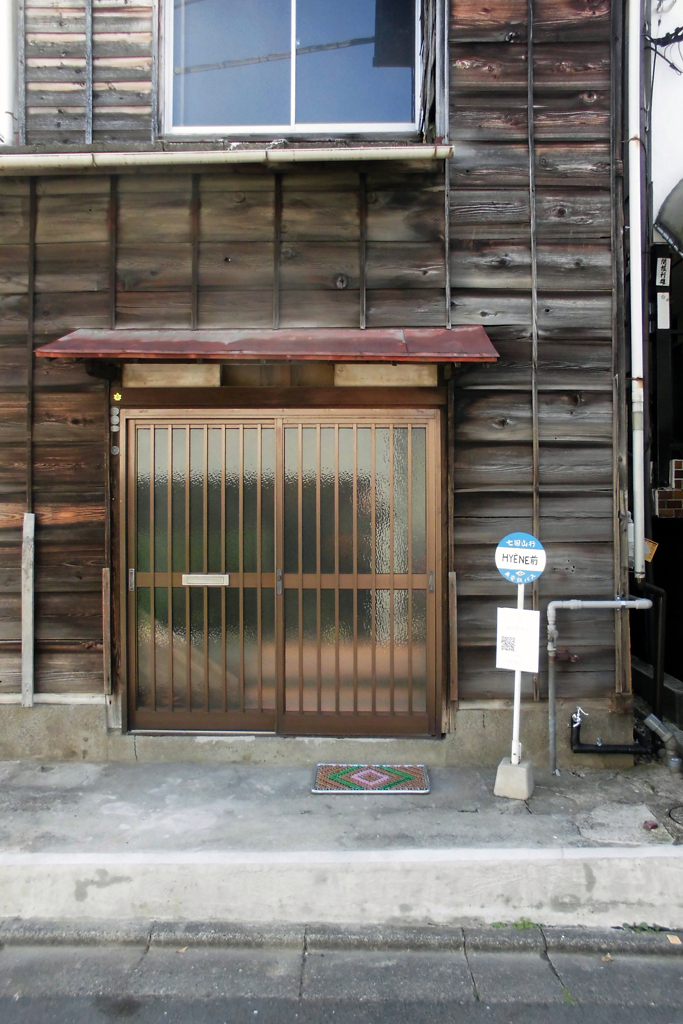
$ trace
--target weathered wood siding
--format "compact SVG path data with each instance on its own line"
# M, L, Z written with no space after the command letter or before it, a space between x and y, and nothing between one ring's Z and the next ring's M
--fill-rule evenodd
M151 143L155 104L152 75L153 59L153 0L92 0L92 139L98 145L126 146ZM56 0L25 0L26 116L26 140L29 145L57 144L83 147L86 128L87 93L86 52L86 15L84 5Z
M510 697L509 673L495 671L495 607L503 600L514 605L514 589L492 570L493 547L508 531L532 529L533 489L530 207L527 106L527 0L451 0L450 124L457 155L451 162L451 263L453 323L482 323L501 355L499 364L462 370L457 379L455 419L455 567L458 573L459 693L461 700ZM548 552L548 566L538 586L542 621L549 598L612 598L622 585L614 543L614 371L610 89L611 55L610 4L604 0L535 0L534 98L538 291L539 534ZM603 695L615 689L615 618L608 613L562 615L560 643L579 656L578 663L558 662L558 692L565 696ZM537 693L546 690L544 671Z
M102 691L102 624L101 571L105 563L105 472L107 415L105 387L76 362L34 360L32 461L27 463L27 334L32 303L36 347L76 327L189 327L195 318L199 327L320 326L358 327L362 316L360 281L364 281L366 325L444 325L446 318L443 167L421 163L328 169L313 166L277 177L265 169L244 167L230 172L65 176L36 179L35 267L30 275L31 229L28 179L0 178L0 502L0 690L19 690L19 588L21 527L26 498L27 473L31 473L37 522L37 691ZM365 207L365 244L361 246L361 206Z
M35 362L32 460L27 465L27 332L32 308L36 345L78 327L432 326L446 323L443 165L370 164L295 169L278 177L256 166L211 173L168 172L37 179L34 275L30 275L29 181L0 179L0 473L1 505L0 639L0 689L18 690L20 534L29 471L37 516L37 690L101 690L101 569L104 564L105 389L78 364ZM497 365L459 370L454 415L454 539L459 601L459 697L464 700L510 697L509 674L494 670L495 607L515 597L492 567L492 547L508 530L533 528L533 461L530 214L527 137L527 0L450 0L450 129L457 152L449 164L451 317L454 323L483 323L501 355ZM623 554L615 546L618 446L614 397L618 354L614 325L613 176L611 123L612 23L607 0L535 0L534 100L539 338L537 387L539 533L550 558L538 592L542 613L549 597L612 597L624 584ZM154 109L152 4L94 0L94 142L111 147L149 147ZM84 8L30 0L26 7L27 141L35 146L83 146L85 119ZM607 695L626 682L619 670L620 631L609 613L563 617L561 644L580 656L577 664L558 663L560 694ZM535 695L545 692L543 672Z
M20 687L20 578L22 522L30 474L36 518L36 692L89 692L102 690L102 654L101 571L104 564L104 475L106 406L103 385L86 374L83 365L74 362L33 360L32 451L27 448L29 425L27 386L28 374L29 250L30 246L29 181L0 178L0 542L0 692L16 692ZM96 214L87 197L77 196L70 179L39 180L36 186L37 217L35 233L35 347L55 337L69 320L69 310L78 311L75 319L83 323L91 315L95 270L84 265L82 248L90 244ZM70 278L72 291L66 305L58 290ZM76 197L80 203L69 218L59 214ZM75 268L70 263L69 252L80 253Z

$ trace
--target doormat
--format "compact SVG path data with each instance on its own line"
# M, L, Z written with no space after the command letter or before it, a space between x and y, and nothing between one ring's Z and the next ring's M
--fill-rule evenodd
M424 765L331 764L317 764L312 793L429 793L430 789L427 771Z

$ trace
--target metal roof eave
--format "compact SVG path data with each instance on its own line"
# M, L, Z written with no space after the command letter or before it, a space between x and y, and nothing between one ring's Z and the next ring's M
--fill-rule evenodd
M499 355L481 325L463 325L450 328L361 329L345 328L281 329L171 329L165 330L139 329L99 330L79 329L39 348L36 354L43 357L97 358L115 360L178 360L199 359L215 361L256 360L293 361L378 362L495 362Z

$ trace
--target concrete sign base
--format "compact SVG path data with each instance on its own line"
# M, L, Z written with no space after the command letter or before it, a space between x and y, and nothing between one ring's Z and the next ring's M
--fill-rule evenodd
M498 767L493 795L513 799L526 800L532 795L534 788L533 763L529 760L523 761L517 765L512 765L510 757L504 757Z

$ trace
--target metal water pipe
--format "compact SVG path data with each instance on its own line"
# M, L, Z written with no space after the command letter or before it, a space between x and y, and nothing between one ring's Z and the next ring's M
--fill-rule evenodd
M629 231L628 250L629 258L631 373L632 483L634 538L634 574L639 581L645 577L645 470L644 447L644 390L643 317L642 156L643 148L641 134L643 35L644 17L642 0L628 0L627 79L627 128Z
M0 0L0 146L10 146L14 144L15 126L15 119L17 104L16 99L17 37L16 21L17 5L9 0Z
M548 690L549 738L549 766L552 773L557 773L556 712L556 681L555 674L558 632L556 624L556 613L558 609L573 611L588 609L618 609L631 608L644 610L652 607L652 601L645 598L638 599L592 600L573 599L562 601L557 600L549 602L547 609Z

